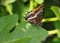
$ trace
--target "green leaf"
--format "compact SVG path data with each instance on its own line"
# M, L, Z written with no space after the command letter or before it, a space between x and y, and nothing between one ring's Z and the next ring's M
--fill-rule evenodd
M56 37L52 40L52 43L60 43L60 39Z
M9 33L10 35L9 31L15 26L18 19L18 16L16 15L10 15L8 16L0 17L0 41L1 43L5 43L6 40L8 40L9 35L10 37Z
M21 1L17 0L17 2L15 4L14 2L13 9L14 14L18 14L19 18L20 23L21 22L25 22L24 21L23 18L24 20L24 15L25 15L28 9L28 7L24 5L24 2L23 4L22 0ZM16 5L17 5L17 6L16 7ZM16 10L16 8L17 8L17 9Z
M29 38L25 37L27 38L23 38L14 42L8 42L11 43L41 43L40 40L39 40L35 38Z
M51 9L55 14L58 19L60 20L60 8L55 6L52 6Z
M21 0L24 2L30 1L28 0Z
M55 27L58 31L57 35L59 39L60 37L60 21L55 21L57 22L54 22Z
M17 15L11 15L9 16L5 16L0 18L1 21L0 22L1 26L0 24L0 42L3 43L41 43L41 41L44 41L48 35L46 30L39 26L32 25L29 23L25 22L21 23L17 26L16 27L14 31L10 33L11 29L15 27L13 26L15 26L18 19Z
M47 31L41 27L39 26L32 25L28 23L25 23L25 22L24 23L20 23L20 25L18 25L13 33L12 32L10 37L11 43L12 43L12 40L14 43L16 43L16 42L21 42L21 43L24 43L25 42L24 39L27 40L26 43L32 43L33 42L33 43L35 43L35 41L32 41L32 42L30 40L32 40L32 38L35 38L36 42L39 43L39 41L42 41L45 40L47 36ZM27 38L29 39L27 40ZM19 39L20 41L18 41ZM29 41L27 42L27 41ZM34 39L33 39L34 40Z
M2 0L2 2L5 6L5 4L10 4L15 2L17 0Z
M40 4L45 1L43 0L35 0L35 2L38 2L36 3Z

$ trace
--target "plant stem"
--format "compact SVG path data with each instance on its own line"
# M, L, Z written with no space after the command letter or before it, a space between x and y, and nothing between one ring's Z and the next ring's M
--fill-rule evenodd
M12 8L12 6L8 4L5 5L5 6L10 15L13 15Z
M42 22L48 22L53 21L57 21L59 19L56 17L52 18L43 19Z
M57 21L59 19L56 17L52 18L43 19L42 22L48 22L53 21ZM54 30L48 31L48 35L50 36L51 35L59 33L58 32L57 28L56 30Z
M33 0L30 0L30 3L29 10L32 10L33 8Z
M56 30L54 30L48 31L48 35L50 36L51 35L59 33L58 32L57 28Z

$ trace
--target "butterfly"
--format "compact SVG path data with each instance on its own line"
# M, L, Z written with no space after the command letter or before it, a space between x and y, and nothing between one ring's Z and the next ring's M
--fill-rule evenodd
M44 14L43 11L44 7L44 3L41 3L43 4L39 4L41 5L39 6L35 9L34 9L26 14L25 19L26 20L31 23L36 25L40 25L41 27L42 23L43 22L41 22Z

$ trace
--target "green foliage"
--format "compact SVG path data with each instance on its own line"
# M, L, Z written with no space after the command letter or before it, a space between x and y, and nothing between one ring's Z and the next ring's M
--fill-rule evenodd
M52 10L55 14L59 21L54 22L55 27L58 31L58 34L57 32L59 39L60 37L60 8L55 6L52 6L51 8Z
M1 10L0 14L3 14L3 15L0 15L1 17L0 17L0 41L1 43L42 43L42 41L44 41L48 35L48 32L44 28L40 27L41 26L32 25L24 20L24 15L26 14L26 11L28 11L28 9L32 8L31 9L33 9L33 6L32 7L30 6L30 8L28 7L29 4L25 6L25 4L24 3L27 2L27 0L24 1L24 0L22 0L20 1L20 0L2 0L2 2L1 3L3 3L3 6L1 6L2 9ZM31 6L31 3L34 5L32 0L30 2L32 2L30 3ZM2 8L4 6L5 8ZM19 21L20 23L17 22ZM17 23L19 24L17 25ZM7 12L7 13L4 13ZM2 10L3 9L3 11ZM42 34L42 33L44 33ZM5 10L6 10L6 11ZM4 14L5 14L5 15ZM7 14L7 15L6 15ZM5 16L6 15L6 16Z
M56 17L60 20L60 8L55 6L52 6L51 8L54 13L55 13Z
M5 4L10 4L15 2L17 0L2 0L2 2L5 6Z
M60 7L55 5L59 4L60 3L56 0L51 1L53 0L45 0L45 3L44 0L1 0L0 7L0 43L41 43L45 41L47 37L51 37L47 35L53 34L57 34L58 35L51 40L47 40L47 42L45 43L60 43ZM29 22L26 21L24 17L27 11L30 11L35 8L40 4L43 3L44 1L45 6L44 4L45 9L44 7L44 13L43 26L41 27L42 26L37 26L29 23ZM57 30L57 33L53 33L56 31L50 32L52 33L49 32L51 29L53 30ZM48 29L49 31L47 33L47 31ZM51 21L52 23L50 23ZM49 25L51 24L51 26ZM49 29L50 27L50 30Z
M54 42L51 43L60 43L60 39L56 37L56 39L55 37L52 41Z
M55 21L57 22L54 22L55 27L58 31L57 35L59 39L60 37L60 21Z
M34 0L39 4L40 4L45 1L43 0Z
M10 15L8 16L0 17L0 41L1 43L5 43L6 39L8 41L10 36L9 33L10 35L9 31L15 26L18 19L17 15L12 16Z
M8 16L0 17L0 21L1 19L0 24L1 24L0 27L0 42L3 43L41 43L39 42L45 40L45 39L47 36L47 31L41 27L39 26L32 25L28 23L24 22L25 23L21 23L17 26L16 27L14 31L10 33L11 29L13 29L16 24L16 23L18 20L18 16L16 15L12 15ZM42 33L43 33L43 34L42 35Z

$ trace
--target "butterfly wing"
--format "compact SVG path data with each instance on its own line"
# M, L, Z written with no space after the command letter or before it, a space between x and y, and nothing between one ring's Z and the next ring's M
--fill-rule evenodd
M26 15L25 19L29 22L34 24L42 26L40 25L43 23L41 23L43 16L43 10L44 6L43 5L45 4L42 4L42 5L37 8L38 9L33 10Z

